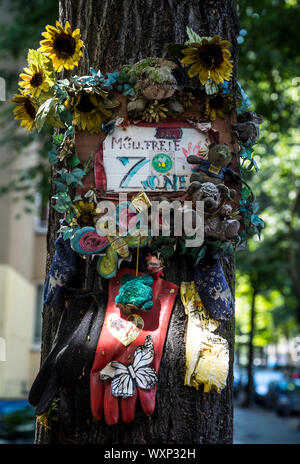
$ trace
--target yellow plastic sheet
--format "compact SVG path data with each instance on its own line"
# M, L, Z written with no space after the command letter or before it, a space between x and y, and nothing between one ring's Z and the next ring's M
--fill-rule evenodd
M185 312L188 316L188 320L186 342L186 366L185 385L195 387L197 390L201 384L204 384L204 392L208 392L215 388L219 393L225 387L228 374L229 360L229 353L227 341L213 332L219 327L219 322L211 318L203 305L199 296L194 282L182 282L180 290L182 302L185 308Z

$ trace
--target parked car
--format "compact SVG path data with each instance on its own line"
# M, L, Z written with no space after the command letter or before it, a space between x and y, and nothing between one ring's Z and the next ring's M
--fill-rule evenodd
M269 389L269 385L273 382L278 382L284 379L284 373L280 370L260 368L256 368L254 371L254 379L255 399L256 403L265 406L267 405L266 400Z
M35 411L29 404L27 400L9 399L2 399L0 402L0 442L5 443L12 443L16 441L19 443L33 443L35 431Z
M269 384L272 382L279 381L284 379L284 375L282 371L275 369L266 368L262 367L255 367L253 370L254 394L254 399L256 403L265 406L266 404L266 397L268 392ZM240 405L244 403L246 392L246 388L248 381L248 376L246 368L242 369L234 368L234 396Z
M247 374L245 368L235 367L234 366L233 384L233 388L234 398L238 399L240 395L243 391L247 382Z
M287 379L281 380L277 382L272 382L269 386L267 397L267 405L275 411L279 415L283 416L287 416L293 414L300 414L300 379L292 379Z

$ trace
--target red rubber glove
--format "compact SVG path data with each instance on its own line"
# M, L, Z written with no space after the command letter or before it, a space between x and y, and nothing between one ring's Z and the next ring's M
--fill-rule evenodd
M120 279L123 274L129 273L135 276L135 270L124 268L119 271L116 277L111 279L109 285L109 294L105 319L98 343L90 376L91 405L92 413L95 419L102 420L104 410L104 418L108 425L118 424L120 413L123 422L128 423L134 420L138 396L143 410L146 415L151 415L155 408L156 385L150 391L135 387L134 396L127 398L113 397L111 390L111 380L106 381L100 380L100 371L112 361L119 361L126 365L132 364L136 347L144 344L146 336L150 335L152 339L154 348L154 358L152 366L158 374L170 317L179 286L159 278L155 279L152 286L153 294L153 306L151 311L147 312L136 310L131 311L144 319L144 327L137 336L128 346L124 346L118 339L111 334L107 327L108 318L120 316L126 322L128 315L122 313L120 309L116 306L115 299L119 292L121 285Z

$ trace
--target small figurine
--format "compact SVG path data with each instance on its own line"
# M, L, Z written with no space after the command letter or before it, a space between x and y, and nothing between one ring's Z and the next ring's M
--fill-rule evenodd
M155 280L159 278L164 276L163 269L164 267L160 258L154 255L149 254L146 258L147 264L147 268L148 272L152 275Z

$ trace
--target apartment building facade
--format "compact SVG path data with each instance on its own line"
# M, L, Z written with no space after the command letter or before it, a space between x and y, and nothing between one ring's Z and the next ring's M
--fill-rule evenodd
M0 197L0 337L5 341L6 361L0 361L0 398L25 398L28 392L40 365L40 353L42 314L42 299L46 257L46 224L41 218L38 200L32 213L25 212L26 204L20 199L16 201L14 192ZM7 159L9 155L4 147L0 148L0 160L2 168L0 172L0 185L6 184L14 175L16 171L34 163L37 155L37 144L32 144L20 155L15 157L13 161Z

